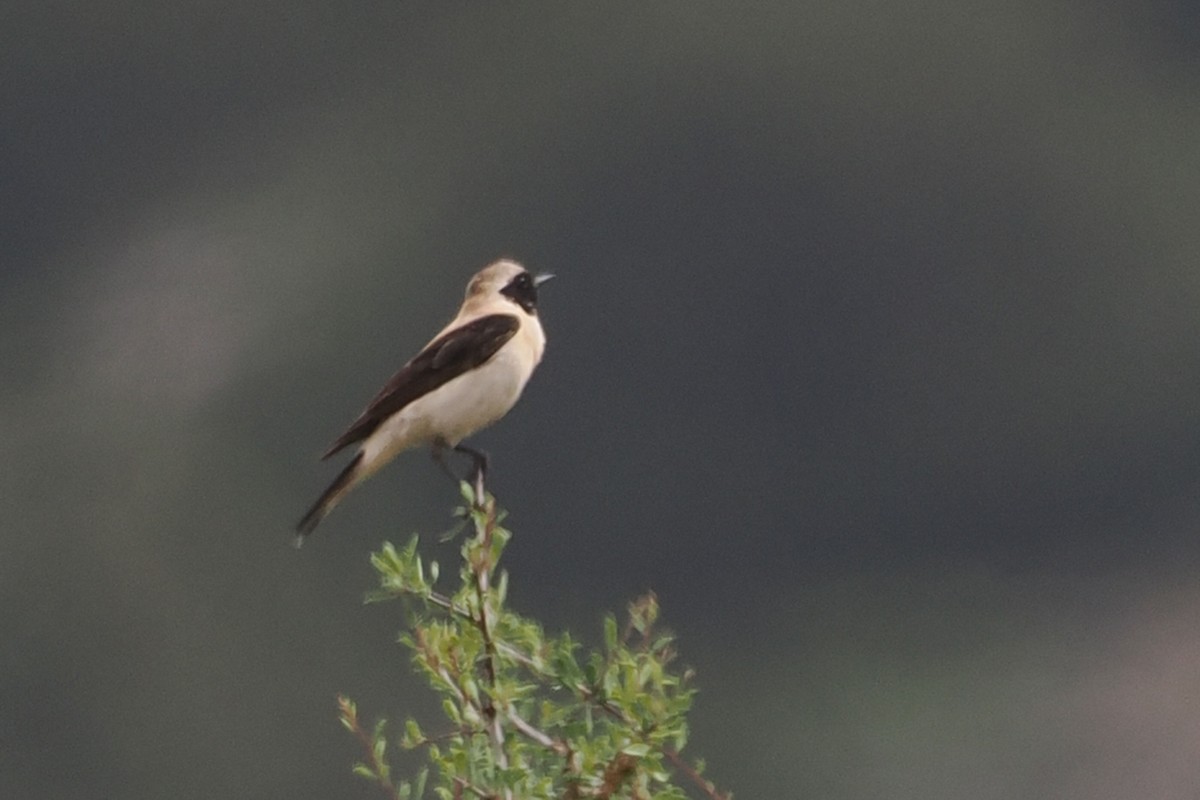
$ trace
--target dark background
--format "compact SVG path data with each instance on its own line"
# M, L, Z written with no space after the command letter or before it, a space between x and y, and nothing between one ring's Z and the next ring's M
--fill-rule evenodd
M691 748L741 798L1194 798L1200 789L1200 494L1200 18L1190 2L1116 1L542 4L288 2L8 4L0 14L0 501L0 796L16 798L376 797L376 790L348 772L358 748L336 721L335 694L355 696L366 716L429 714L437 708L394 643L400 608L360 604L373 579L366 556L384 540L446 529L457 495L424 454L407 454L347 500L299 553L287 547L291 525L337 469L315 460L383 382L453 313L469 274L502 254L560 276L542 294L548 354L516 411L474 441L494 455L493 489L512 513L511 602L549 625L597 637L602 613L653 587L700 683Z

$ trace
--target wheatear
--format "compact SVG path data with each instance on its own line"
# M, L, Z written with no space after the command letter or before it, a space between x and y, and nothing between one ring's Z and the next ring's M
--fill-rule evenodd
M551 275L533 275L511 260L500 260L479 271L469 282L462 307L455 318L388 382L362 413L322 456L323 460L357 442L357 454L298 523L297 546L352 488L379 470L402 451L430 443L439 463L446 446L473 456L477 473L487 468L485 456L460 444L463 439L498 420L513 407L544 352L545 336L537 314L538 286Z

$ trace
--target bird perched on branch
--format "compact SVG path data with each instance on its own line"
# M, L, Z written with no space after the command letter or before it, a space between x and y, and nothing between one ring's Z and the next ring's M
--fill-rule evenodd
M475 476L481 477L488 465L485 454L462 445L460 441L501 418L513 407L544 352L545 336L537 314L538 287L552 275L533 275L515 261L500 260L479 271L468 283L464 302L456 317L390 379L362 413L322 456L323 460L351 445L358 444L358 452L298 523L297 547L350 490L369 477L402 451L429 444L437 461L445 468L444 450L448 447L473 458Z

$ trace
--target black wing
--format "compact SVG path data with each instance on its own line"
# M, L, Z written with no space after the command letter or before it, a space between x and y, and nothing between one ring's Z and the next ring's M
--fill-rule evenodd
M412 402L466 372L488 362L515 334L521 324L517 317L506 314L493 314L474 320L443 335L430 344L393 376L358 418L330 447L321 458L327 458L349 445L367 438L388 418Z

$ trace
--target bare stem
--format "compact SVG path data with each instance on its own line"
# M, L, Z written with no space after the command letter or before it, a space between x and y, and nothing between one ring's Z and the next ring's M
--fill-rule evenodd
M561 740L555 739L526 721L511 707L506 712L506 716L517 730L532 740L545 747L553 750L560 755L567 756L570 752L569 746Z
M454 798L460 800L464 795L464 791L484 800L495 800L496 795L488 792L481 788L462 778L456 777L454 780Z
M729 800L729 795L717 790L714 784L698 773L694 767L675 750L669 747L663 747L662 752L672 763L680 771L711 800Z
M365 760L375 777L377 784L394 800L402 800L397 789L388 776L389 767L377 758L371 735L362 729L359 723L354 705L347 697L338 695L338 703L342 717L354 735L362 745L365 755Z
M495 500L483 494L482 475L479 475L476 487L476 503L480 505L485 514L482 526L476 524L481 550L480 558L472 565L479 611L474 621L480 632L485 647L484 672L488 689L486 702L483 709L498 766L503 770L510 766L504 744L505 738L501 714L494 701L497 679L496 661L497 647L493 637L488 598L493 565L491 557L492 539L496 522ZM505 788L504 793L506 800L512 800L512 790Z

